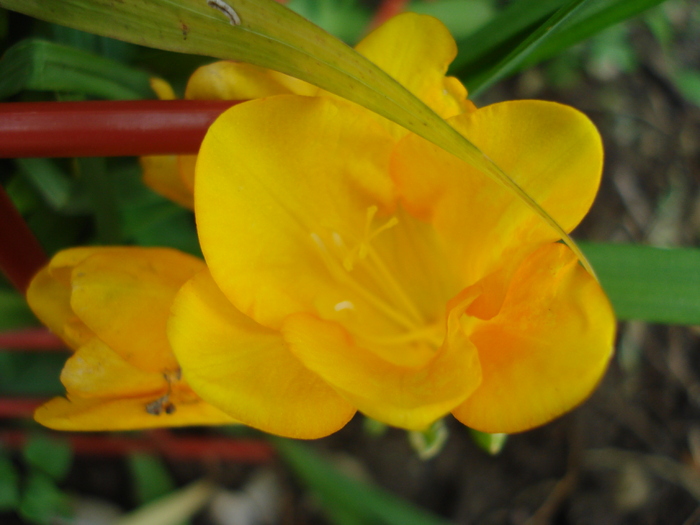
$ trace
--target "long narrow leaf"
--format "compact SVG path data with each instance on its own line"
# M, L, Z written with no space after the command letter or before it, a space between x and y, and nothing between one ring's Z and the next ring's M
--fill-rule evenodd
M20 42L8 49L0 62L0 98L7 98L23 90L77 92L85 95L114 100L129 99L154 98L155 94L150 87L148 74L128 67L118 62L77 49L37 39L28 39Z
M623 320L640 320L663 323L700 325L700 249L664 249L638 245L583 243L580 244L598 273L600 280L612 303L617 316Z
M475 74L479 68L486 64L490 66L499 60L494 57L503 57L502 50L508 43L539 22L549 17L567 1L565 0L518 0L510 3L497 14L492 20L477 31L463 39L458 39L458 54L451 66L451 71L469 76Z
M448 521L421 509L375 486L352 479L341 473L320 457L307 446L291 440L275 439L274 444L288 465L311 491L320 498L327 512L342 524L383 525L449 525Z
M552 227L590 268L583 254L557 222L484 154L402 86L376 66L334 37L272 0L118 0L62 0L0 0L0 6L27 14L40 19L148 46L194 54L241 60L295 76L362 105L416 133L483 171L516 194Z
M523 69L530 67L559 53L563 50L588 38L611 26L636 16L649 9L667 0L609 0L605 2L598 2L594 9L588 10L573 18L552 34L550 38L535 50L522 64Z
M451 69L464 79L473 97L494 83L511 74L534 65L559 53L565 49L615 24L635 16L666 0L588 0L578 7L579 2L570 2L563 6L564 0L522 0L511 5L480 30L459 43L460 51ZM530 27L532 32L513 50L509 50L506 46ZM540 20L539 26L532 26ZM557 7L562 8L554 12Z
M542 24L503 59L482 75L468 81L467 86L473 96L477 96L481 92L513 72L540 46L548 39L553 32L594 0L571 0L558 10Z

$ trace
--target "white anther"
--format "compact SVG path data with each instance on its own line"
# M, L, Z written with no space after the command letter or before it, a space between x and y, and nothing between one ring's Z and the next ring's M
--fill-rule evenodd
M340 302L336 304L334 308L336 312L339 312L345 310L354 310L354 304L350 301L346 300Z

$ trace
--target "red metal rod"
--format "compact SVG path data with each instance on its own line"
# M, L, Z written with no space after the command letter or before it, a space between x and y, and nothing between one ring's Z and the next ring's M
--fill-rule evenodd
M55 350L68 351L66 344L58 337L45 328L28 328L24 329L6 331L0 333L0 348L7 350L36 350L40 351Z
M105 434L100 435L84 434L64 434L60 436L66 438L77 455L104 456L121 456L135 452L159 454L178 460L217 460L234 461L240 463L258 464L268 462L274 458L276 452L269 444L261 440L218 437L195 437L175 436L169 433L157 433L152 436L136 437L117 436ZM24 431L5 431L0 434L0 442L12 449L20 449L28 438Z
M33 276L47 261L45 253L37 240L3 188L0 185L0 269L17 289L24 294ZM0 149L4 148L1 137L0 139ZM3 119L0 115L0 126L3 126Z
M128 156L196 153L209 126L224 111L238 101L141 100L133 101L44 102L30 103L0 103L0 158L45 157L79 157Z
M46 399L22 398L10 398L0 398L0 418L32 418L35 410L47 401Z

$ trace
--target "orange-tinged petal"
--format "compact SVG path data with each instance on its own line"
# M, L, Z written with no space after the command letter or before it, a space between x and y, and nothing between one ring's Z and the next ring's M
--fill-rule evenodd
M61 381L71 395L85 398L94 397L135 397L141 395L153 395L167 390L167 382L162 372L148 372L134 366L123 359L100 340L95 338L78 349L66 362L61 374Z
M160 156L148 156L140 157L139 161L142 167L144 183L157 193L189 209L193 209L193 199L192 190L185 182L181 176L178 164L178 156L174 155L164 155Z
M444 118L475 110L472 103L466 99L467 92L463 85L454 77L444 77L449 65L456 56L457 48L455 41L443 23L433 17L411 13L405 13L391 19L362 40L355 49L390 75Z
M354 407L340 397L315 374L307 369L289 352L279 332L261 326L234 308L218 289L207 271L199 274L181 289L173 305L173 314L168 327L170 340L182 368L184 378L200 396L245 424L268 432L289 437L306 439L322 437L342 428L355 412Z
M219 61L198 68L189 79L185 94L185 99L206 100L247 100L282 94L312 95L319 91L317 87L295 78L281 73L250 64L230 61Z
M549 244L530 255L516 272L499 313L491 319L464 318L466 331L478 350L483 374L481 384L467 400L453 411L454 415L467 426L489 433L509 433L522 431L545 423L578 405L590 394L604 373L612 352L615 327L614 316L609 303L598 283L580 265L571 251L563 244Z
M346 331L338 324L321 320L309 314L295 314L286 319L282 331L290 349L306 367L315 372L331 385L362 412L375 419L397 427L416 430L423 430L463 401L478 386L480 379L480 368L476 350L460 328L456 319L450 319L453 324L443 347L421 366L412 367L398 366L379 357L377 353L357 345Z
M43 425L56 430L77 431L102 431L131 430L145 428L168 427L199 425L221 425L234 424L237 422L216 408L194 397L186 402L177 403L175 412L169 413L151 414L146 409L147 405L153 402L153 397L138 397L117 399L83 398L75 396L68 399L57 396L37 409L34 415L35 420Z
M462 273L465 286L496 270L503 260L518 259L539 244L558 240L557 234L513 194L470 166L414 135L409 135L398 145L392 168L400 198L410 213L432 223L444 240L444 246L454 270ZM584 115L570 107L554 103L537 101L516 101L496 104L451 119L451 123L509 175L569 232L578 224L593 202L599 184L602 168L602 143L596 128Z
M369 112L347 102L318 97L279 96L249 102L231 108L214 123L204 140L197 165L195 203L200 244L213 277L226 296L244 313L264 325L277 328L285 316L298 311L326 311L332 313L337 305L348 301L356 304L369 301L343 268L342 253L351 251L367 238L368 220L386 221L393 205L393 188L387 172L391 141L384 129ZM368 317L364 318L367 323L379 322Z
M126 361L146 371L160 372L179 368L166 338L166 324L172 300L179 287L204 266L202 260L171 249L107 248L90 256L73 269L72 280L71 306L76 315L103 341Z

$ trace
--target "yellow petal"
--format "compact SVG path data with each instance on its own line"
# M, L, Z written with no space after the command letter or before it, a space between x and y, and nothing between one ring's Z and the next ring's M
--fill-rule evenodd
M347 102L317 97L277 96L237 105L226 112L213 124L204 140L197 165L195 203L200 243L214 280L236 307L262 324L277 329L285 316L298 311L331 311L343 301L358 302L367 301L342 268L342 252L351 251L367 238L367 223L374 219L378 225L387 220L393 204L393 188L387 172L391 143L389 135L370 113Z
M95 252L96 248L75 248L61 251L54 256L46 267L36 274L29 286L26 297L30 307L38 318L55 334L60 337L70 348L75 349L91 340L95 336L75 315L70 306L70 276L73 266Z
M192 191L183 180L180 174L178 163L178 156L172 155L164 155L162 156L148 156L140 157L139 161L143 171L143 181L147 185L155 192L189 209L193 209L193 198Z
M166 81L158 77L150 77L149 82L150 86L160 100L173 100L177 98L175 93L171 85Z
M247 100L282 94L314 95L319 89L312 85L284 74L250 64L230 61L218 61L211 64L198 68L189 79L185 94L185 99L208 100Z
M203 262L196 258L171 249L125 248L105 248L90 256L73 269L71 303L73 311L99 338L128 362L146 371L159 372L166 370L176 370L178 366L167 341L166 324L171 302L179 287L188 279L204 267Z
M97 337L93 339L78 349L72 357L67 360L61 374L61 380L70 395L84 398L97 397L109 398L120 397L135 397L143 395L155 395L167 391L167 382L162 372L148 372L140 369L128 363L101 341Z
M526 260L516 272L499 313L493 318L484 320L473 317L465 321L465 329L478 350L483 375L481 384L467 400L453 411L454 416L468 426L488 433L511 433L526 430L545 423L578 405L589 395L602 377L612 353L615 325L614 316L608 301L599 285L579 264L572 252L562 244L550 244L539 249Z
M356 46L356 50L385 71L444 118L474 110L473 104L466 99L467 91L459 81L452 77L445 77L448 67L456 55L457 47L453 38L443 23L433 17L412 13L405 13L393 18L371 33Z
M169 324L169 335L173 348L182 367L184 378L200 396L245 424L274 434L303 439L323 437L343 427L355 412L355 408L341 398L315 374L305 368L287 349L279 333L259 325L235 309L219 291L207 271L199 274L182 288L173 305L173 315Z
M503 260L516 259L531 251L536 245L557 240L556 234L519 199L473 168L414 135L409 135L398 145L392 168L400 198L410 213L432 223L444 241L444 248L454 270L462 273L466 285L497 269ZM452 124L507 173L569 232L578 224L592 204L599 184L602 167L602 144L596 128L584 115L570 107L554 103L537 101L517 101L495 104L452 119Z
M170 413L163 411L159 414L150 413L146 408L154 402L153 396L131 398L111 399L72 397L68 399L61 397L54 398L37 409L34 415L35 420L43 425L56 430L79 431L102 431L131 430L145 428L189 426L194 425L225 425L237 422L216 408L194 397L183 402L176 403L174 412Z
M423 430L450 411L468 396L479 384L480 368L476 350L458 325L453 326L443 347L434 354L423 366L411 367L398 366L379 357L376 352L356 345L348 333L335 323L323 321L309 314L295 314L286 319L282 331L290 349L306 367L315 372L331 385L362 412L375 419L397 427L416 430Z

